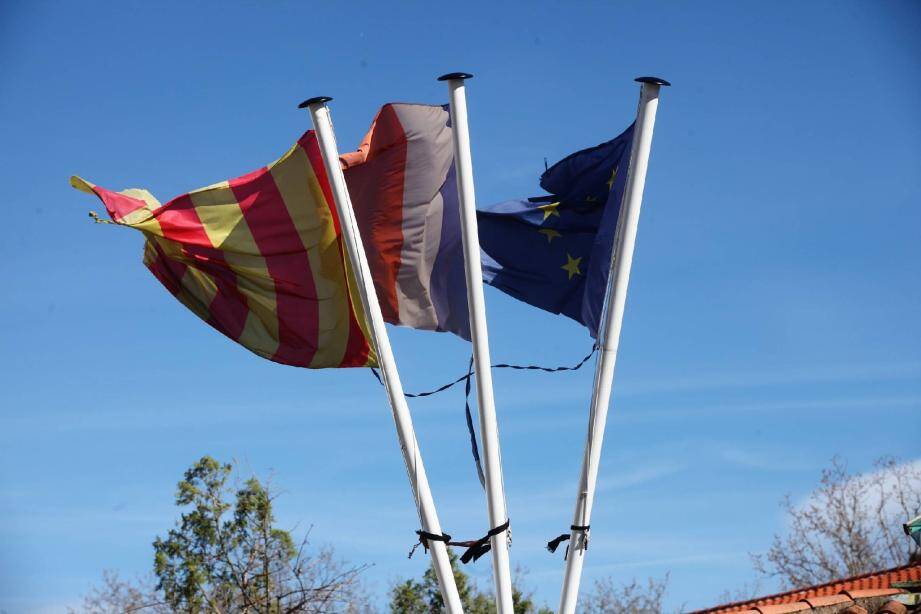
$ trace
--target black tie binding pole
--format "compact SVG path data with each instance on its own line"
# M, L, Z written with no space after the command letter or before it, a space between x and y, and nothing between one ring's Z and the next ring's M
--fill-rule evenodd
M411 558L420 544L422 546L427 554L429 547L428 541L440 541L450 545L451 541L451 536L445 533L439 534L441 535L431 533L421 529L416 531L418 538L418 542L414 544L407 557Z
M547 543L547 550L551 553L555 553L561 543L570 539L571 535L568 533L564 533L553 539ZM571 525L570 531L578 532L583 534L583 543L586 550L588 549L588 536L590 528L590 525ZM568 558L569 545L567 547L566 553L564 555L564 560Z
M500 534L509 529L510 521L506 520L503 524L489 530L486 535L476 540L458 541L452 541L451 536L445 533L438 535L422 530L416 530L419 540L409 552L409 558L411 558L417 547L421 544L427 553L429 547L428 541L439 541L443 542L448 546L455 546L467 548L460 558L462 563L466 564L472 561L475 562L482 556L491 550L490 538Z
M461 556L461 562L465 564L476 560L491 550L490 538L500 534L508 529L511 522L507 519L503 524L489 530L485 536L475 540L459 542L449 542L450 545L462 546L468 548Z

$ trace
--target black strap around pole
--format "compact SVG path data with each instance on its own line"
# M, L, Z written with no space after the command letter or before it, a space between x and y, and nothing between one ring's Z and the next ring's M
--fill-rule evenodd
M418 538L418 542L414 544L407 557L411 558L420 544L422 546L427 554L429 547L428 541L440 541L449 544L451 540L451 536L445 533L439 534L441 535L431 533L421 529L416 531Z
M472 561L474 562L491 550L490 538L508 530L511 521L507 520L503 524L489 530L486 535L476 540L460 542L449 542L449 545L463 546L467 548L460 558L461 562L466 564Z
M568 533L564 533L553 539L547 543L547 550L552 553L555 553L561 543L570 539L571 535ZM570 531L580 532L584 534L584 544L586 551L588 548L588 532L590 528L590 525L571 525ZM568 546L567 551L564 557L564 559L568 557Z
M418 541L409 552L410 559L418 547L421 544L427 553L429 546L428 541L440 541L449 546L455 546L467 548L459 559L465 564L476 561L491 549L490 538L500 534L508 529L511 521L506 520L503 524L489 530L486 535L476 540L458 541L453 541L450 535L444 533L440 535L417 529Z

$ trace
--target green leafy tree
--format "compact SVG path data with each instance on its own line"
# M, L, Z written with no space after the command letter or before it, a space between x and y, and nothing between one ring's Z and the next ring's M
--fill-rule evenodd
M408 579L393 586L390 595L390 611L395 614L437 614L447 611L441 595L434 568L430 565L420 580ZM496 614L495 598L492 593L480 591L467 575L457 566L458 556L449 548L449 556L455 580L464 610L467 614ZM551 610L543 607L538 609L533 602L532 593L523 589L522 574L519 570L513 582L513 604L515 614L552 614Z
M275 526L272 491L254 477L241 483L233 480L233 466L205 456L189 468L178 486L175 502L183 511L175 527L165 536L154 541L154 587L142 581L134 583L122 581L112 572L105 574L103 584L86 597L83 611L95 613L138 611L148 612L282 614L331 612L362 613L372 610L358 575L365 567L347 567L337 560L330 548L308 550L308 535L298 544L289 532Z
M668 587L668 574L662 580L649 578L644 585L635 579L625 584L617 584L611 577L600 579L581 597L579 611L588 614L659 614L664 611L663 602ZM392 614L439 614L445 612L434 570L431 565L419 580L408 579L395 585L391 588L389 609ZM496 609L493 593L479 591L466 574L457 567L457 556L449 549L449 555L464 611L469 614L496 614ZM533 600L533 593L524 587L523 572L516 570L513 586L513 605L515 614L554 614L547 606L537 607Z

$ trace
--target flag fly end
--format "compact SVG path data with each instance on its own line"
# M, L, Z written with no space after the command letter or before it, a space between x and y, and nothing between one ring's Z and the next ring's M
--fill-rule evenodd
M72 187L78 190L92 195L94 193L90 184L82 178L76 175L70 176L69 182Z

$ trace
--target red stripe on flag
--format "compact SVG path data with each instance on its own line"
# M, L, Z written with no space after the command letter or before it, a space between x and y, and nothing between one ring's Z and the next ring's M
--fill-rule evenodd
M222 251L213 246L206 232L189 193L185 194L170 201L155 213L160 225L164 237L181 244L184 254L195 261L195 267L212 276L216 285L216 292L208 308L210 316L206 322L236 342L242 333L249 310L246 298L238 291L236 275L231 270Z
M314 131L308 131L301 138L298 143L307 155L315 176L323 192L328 208L331 212L334 225L337 236L341 233L340 223L337 211L335 206L330 183L325 168L316 135Z
M248 313L245 297L238 292L236 285L236 277L226 264L219 250L198 248L200 264L194 267L208 274L215 280L216 292L209 305L201 305L209 313L206 322L218 331L236 341L242 332ZM157 279L175 296L181 299L183 287L183 279L189 267L183 263L168 257L156 242L151 242L157 255L147 266ZM185 297L190 300L197 295L186 289ZM194 312L198 313L195 309L187 305ZM205 260L205 250L209 260Z
M97 186L93 186L92 189L104 204L109 214L113 221L120 222L131 213L140 209L144 209L148 206L143 200L131 197Z
M216 292L208 308L210 316L206 322L235 341L239 340L245 326L249 313L248 300L239 290L237 284L237 276L230 268L223 253L216 249L207 249L207 259L200 259L194 267L211 276L216 286ZM186 248L185 253L194 256L196 250Z
M169 259L156 242L152 240L148 240L148 244L152 247L156 254L154 258L147 263L147 267L151 272L172 295L177 296L181 289L181 280L187 268L185 264Z
M164 237L177 242L212 248L211 242L197 213L193 202L189 194L185 194L172 200L155 211L154 216L159 222Z
M329 181L322 158L315 132L310 130L298 142L307 155L315 175L325 197L325 205L332 217L343 262L343 273L347 268L345 260L347 258L342 241L340 224ZM356 317L356 311L350 293L346 287L346 294L349 310L348 314L349 322L348 338L340 367L366 366L370 350L369 343Z
M229 182L231 188L274 282L276 290L276 306L279 329L279 345L273 360L308 367L317 349L319 322L319 316L316 292L309 259L294 223L270 172L264 168Z
M348 296L349 310L349 335L343 358L339 366L342 367L360 367L367 366L370 351L369 342L361 328L355 316L355 312L350 295Z
M407 149L406 136L392 105L385 105L376 120L371 135L366 161L346 169L345 174L355 213L358 227L366 230L362 237L384 318L388 322L399 323L399 309L396 292L396 280L401 263L404 183Z

